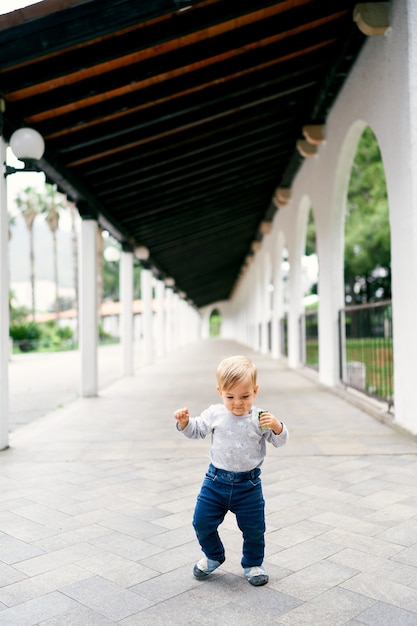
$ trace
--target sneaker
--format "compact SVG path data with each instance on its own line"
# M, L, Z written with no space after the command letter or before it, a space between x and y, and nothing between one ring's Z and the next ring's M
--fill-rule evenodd
M244 568L245 576L249 583L255 586L260 586L268 583L269 578L267 572L263 566L254 566L256 567Z
M204 557L194 565L193 571L193 575L198 579L203 579L205 578L221 565L221 563L215 560L208 559L207 557Z

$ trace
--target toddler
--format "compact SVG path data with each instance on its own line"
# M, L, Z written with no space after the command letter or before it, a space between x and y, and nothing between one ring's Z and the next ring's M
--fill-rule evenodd
M200 416L191 419L187 408L177 409L173 415L177 421L177 428L189 438L203 438L211 434L210 464L197 499L193 520L196 535L205 556L195 564L193 574L198 579L204 579L225 561L224 548L217 529L229 510L233 512L243 536L243 547L241 563L247 580L252 585L259 586L268 583L268 575L263 565L265 542L264 538L265 526L264 501L260 476L262 464L266 453L266 441L277 447L284 445L288 439L287 427L268 411L261 411L253 405L258 389L256 367L248 357L238 355L223 359L217 369L217 389L223 404L215 404L203 411Z

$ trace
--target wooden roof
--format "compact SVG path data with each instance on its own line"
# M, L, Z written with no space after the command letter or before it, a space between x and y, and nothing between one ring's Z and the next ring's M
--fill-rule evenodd
M264 223L272 220L278 205L272 200L277 189L288 189L304 157L295 147L305 125L323 125L365 39L354 22L352 0L196 0L46 0L0 18L0 96L5 100L4 135L7 139L16 128L26 124L37 129L45 138L46 152L39 164L49 180L77 202L81 215L95 217L129 250L141 245L150 249L150 262L161 277L174 277L177 289L198 307L228 298L255 240L262 240Z

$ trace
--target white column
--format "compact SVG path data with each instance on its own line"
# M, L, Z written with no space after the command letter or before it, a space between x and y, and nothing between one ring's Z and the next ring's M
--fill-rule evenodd
M299 367L301 359L300 326L300 316L303 311L302 296L301 254L290 255L289 296L288 336L288 363L291 368L295 368Z
M278 359L283 356L281 348L282 340L281 322L284 312L284 284L282 271L283 253L284 242L282 233L277 239L274 251L272 265L273 294L272 319L272 357Z
M80 393L81 397L93 397L97 395L98 389L98 369L97 365L98 333L97 304L97 260L96 256L97 242L97 222L92 219L83 219L81 223L79 260L79 320L80 342L81 370Z
M260 277L259 286L260 292L259 297L261 305L260 312L260 327L261 331L260 344L260 350L263 354L267 354L269 350L268 339L268 323L270 319L270 302L269 279L269 273L266 261L262 256L259 260L260 262Z
M175 352L180 346L180 334L181 330L180 319L180 297L178 293L174 291L173 298L173 327L172 331L173 339L173 348Z
M282 291L280 283L281 276L277 262L274 270L273 285L273 292L272 323L271 333L272 339L271 354L274 359L279 359L281 355L280 345L281 339L280 319L282 312Z
M143 341L144 357L143 361L144 365L151 364L153 361L153 348L152 325L152 271L143 267L141 273L141 285L142 307L143 325L142 323L143 335Z
M134 353L133 346L134 342L133 325L133 253L128 251L122 251L120 262L120 288L121 310L121 316L120 335L122 348L123 368L123 376L131 376L134 372Z
M6 144L0 135L0 449L8 448L9 405L9 390L8 371L9 351L10 347L9 342L9 266L8 243L8 227L7 194L6 181L3 174L3 165L6 160Z
M156 280L156 314L155 333L156 353L158 357L163 357L165 353L166 344L165 343L165 283L161 280Z
M166 351L168 354L172 352L173 348L173 290L168 287L165 291L165 307L166 311L164 327L164 331Z
M259 327L260 313L261 303L259 299L259 271L257 266L253 260L251 271L251 279L253 283L253 290L252 315L253 331L252 346L254 351L260 351L260 332Z

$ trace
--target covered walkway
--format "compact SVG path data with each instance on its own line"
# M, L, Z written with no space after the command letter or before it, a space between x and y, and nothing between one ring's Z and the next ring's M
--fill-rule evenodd
M98 397L78 399L12 432L9 448L0 454L0 579L0 626L73 626L196 625L272 624L326 626L367 624L376 626L417 624L417 443L376 420L270 356L257 354L231 341L211 340L194 343L102 389ZM243 579L240 563L241 538L232 516L225 519L223 534L228 560L207 582L194 580L191 569L200 553L190 522L195 499L206 467L209 441L190 441L176 432L172 413L176 407L187 404L193 414L217 400L214 372L219 358L238 351L251 355L259 368L259 403L283 418L290 429L290 443L279 451L270 447L263 473L267 510L267 566L271 579L266 587L253 588Z

